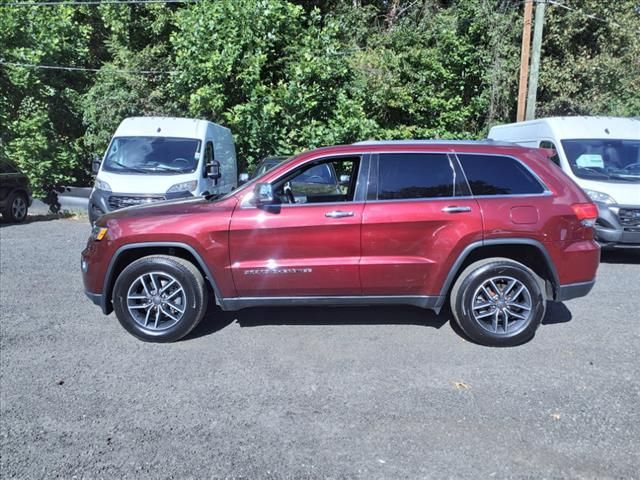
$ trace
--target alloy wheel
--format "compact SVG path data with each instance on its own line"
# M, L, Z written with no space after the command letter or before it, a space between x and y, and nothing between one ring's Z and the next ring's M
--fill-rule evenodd
M17 221L23 220L26 216L27 210L27 206L26 202L23 197L19 195L14 198L11 208L13 218Z
M473 318L482 328L494 334L503 335L510 335L518 332L526 327L530 320L532 313L532 300L531 293L522 282L512 277L504 276L495 276L482 283L474 293L471 308Z
M171 328L181 320L186 310L187 298L184 288L177 279L166 273L157 271L143 274L134 280L128 290L127 297L127 308L134 321L147 330L160 331Z

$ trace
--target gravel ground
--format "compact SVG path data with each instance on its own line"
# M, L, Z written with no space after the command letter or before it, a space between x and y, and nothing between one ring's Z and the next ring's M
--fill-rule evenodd
M145 344L124 332L113 315L106 317L83 296L78 259L89 231L86 219L49 220L44 217L22 225L0 225L0 415L1 478L367 478L638 478L640 461L640 325L640 251L605 256L594 291L587 297L552 306L534 341L513 349L491 349L466 342L451 328L447 314L439 316L413 308L341 308L252 309L226 315L213 310L186 340L170 345Z

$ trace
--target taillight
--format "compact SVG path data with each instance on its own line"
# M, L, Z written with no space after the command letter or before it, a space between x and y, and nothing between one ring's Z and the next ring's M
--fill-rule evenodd
M593 203L578 203L571 206L577 218L584 226L593 227L598 216L598 210L597 206Z

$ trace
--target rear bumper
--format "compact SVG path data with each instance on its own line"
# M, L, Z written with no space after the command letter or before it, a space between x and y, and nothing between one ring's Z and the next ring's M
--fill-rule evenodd
M591 281L562 285L560 285L558 292L558 301L564 301L585 296L590 292L595 284L595 279Z

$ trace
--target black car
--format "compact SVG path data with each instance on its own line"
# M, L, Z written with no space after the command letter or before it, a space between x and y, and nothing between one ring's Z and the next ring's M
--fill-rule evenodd
M28 179L16 166L6 160L0 159L0 212L5 220L13 222L20 222L25 220L29 207L32 203L32 197Z

